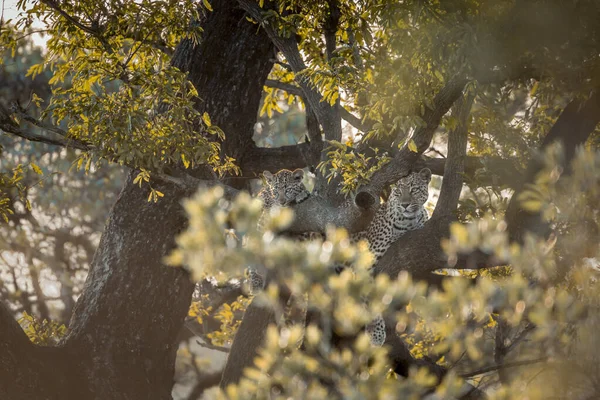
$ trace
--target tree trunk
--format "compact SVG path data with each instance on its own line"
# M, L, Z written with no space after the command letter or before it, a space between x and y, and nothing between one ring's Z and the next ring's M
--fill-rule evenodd
M0 307L0 399L170 399L173 382L174 364L178 344L177 338L188 310L193 287L185 270L166 267L161 260L174 248L174 237L185 228L187 219L180 204L182 199L190 194L170 185L154 182L152 186L166 194L158 203L148 203L148 192L132 184L136 173L131 172L123 189L111 212L90 270L83 293L76 305L70 325L70 333L59 348L42 348L32 345L4 307ZM228 137L222 148L225 154L241 159L245 151L253 147L252 135L264 82L272 66L273 46L267 38L244 18L244 12L237 8L235 2L212 0L214 11L208 13L202 22L204 33L200 44L194 47L190 41L184 40L176 51L172 64L190 73L189 77L198 90L201 99L198 103L201 112L206 111Z

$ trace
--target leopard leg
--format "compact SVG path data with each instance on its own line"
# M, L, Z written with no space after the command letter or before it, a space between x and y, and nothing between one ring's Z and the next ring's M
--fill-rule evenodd
M381 347L385 343L386 337L386 330L385 322L382 316L383 315L379 315L365 327L365 331L366 331L370 338L371 344L374 346Z
M256 295L264 289L265 281L263 277L259 274L255 268L248 267L245 274L246 278L244 284L248 291L249 295Z

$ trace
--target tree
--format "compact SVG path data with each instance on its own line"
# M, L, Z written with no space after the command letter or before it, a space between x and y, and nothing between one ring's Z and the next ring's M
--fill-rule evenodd
M3 275L12 277L2 287L3 297L17 313L23 311L42 320L52 319L63 324L68 323L77 295L82 289L86 271L92 258L108 212L122 182L120 169L115 166L104 168L95 174L87 174L84 170L68 172L77 155L73 150L26 141L7 135L0 138L3 149L2 168L7 171L19 172L17 187L5 192L6 206L14 213L5 215L7 223L0 226L2 254L0 269ZM41 48L34 45L26 35L18 44L13 56L10 50L5 51L2 73L2 105L9 108L11 100L22 104L29 104L34 93L42 103L49 103L51 92L48 81L52 76L49 70L31 79L24 78L30 67L43 61ZM50 280L59 295L49 295L44 288Z
M195 280L219 304L236 298L241 289L225 279L253 262L266 265L271 286L251 303L236 334L221 382L229 397L265 396L418 397L434 392L441 397L483 397L482 388L492 387L498 397L535 396L547 390L534 380L541 364L546 378L576 364L570 376L555 382L569 397L594 394L594 372L587 368L595 358L582 352L596 323L595 293L582 259L598 257L598 161L596 128L600 114L597 90L600 6L594 1L457 1L437 2L405 1L204 1L200 7L192 2L62 2L43 0L32 5L15 27L27 28L35 18L45 22L50 38L44 62L29 69L32 76L51 68L52 98L39 117L18 103L0 109L0 130L15 137L79 150L79 168L111 162L129 169L125 184L110 213L82 293L74 309L66 338L56 347L33 346L3 305L0 362L1 394L8 398L169 398L178 336L189 307ZM439 199L426 226L399 239L369 273L370 259L364 245L350 246L345 234L366 228L391 183L424 165L443 178ZM326 241L298 242L255 231L261 205L240 192L264 170L315 167L315 196L289 210L274 210L267 227L278 234L326 233ZM274 148L258 147L252 140L258 111L275 112L282 97L306 110L306 142ZM360 329L379 311L386 317L387 341L383 349L369 347ZM485 270L474 283L433 273L441 269L483 269L509 265L499 272ZM288 325L280 323L286 303L307 314ZM2 24L2 42L14 47L18 41L12 25ZM339 261L354 267L336 276L327 265ZM225 228L244 238L245 246L222 236ZM186 206L190 224L179 203L204 187ZM13 175L3 175L2 188L16 185ZM345 123L357 130L352 139L344 136ZM167 261L187 268L166 268ZM460 199L464 184L472 190ZM515 190L508 203L506 190Z

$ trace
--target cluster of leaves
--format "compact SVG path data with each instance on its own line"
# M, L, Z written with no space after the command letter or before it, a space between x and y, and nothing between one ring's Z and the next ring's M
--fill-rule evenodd
M169 58L176 44L185 37L197 43L202 32L198 22L206 10L192 1L165 2L147 1L112 1L99 6L92 2L84 2L60 4L52 1L39 1L30 6L21 1L18 6L25 12L14 24L19 29L28 29L34 20L43 20L48 32L47 51L42 61L30 67L28 75L34 77L48 69L52 72L52 96L40 119L51 119L55 125L64 124L66 129L53 131L87 144L92 151L83 155L78 164L89 169L93 157L102 158L125 165L160 171L168 164L182 163L187 168L202 164L208 164L222 173L232 168L234 164L220 165L218 139L224 139L223 131L211 124L208 114L201 115L196 109L197 92L187 79L186 74L171 66ZM17 41L8 31L13 29L9 21L1 28L7 30L3 37L8 41L4 44L15 48Z
M24 312L22 317L18 321L29 339L35 344L47 346L56 345L65 335L67 330L66 326L55 321L51 321L45 320L41 321L25 312Z
M0 172L0 217L7 223L10 215L14 214L13 205L15 199L12 199L9 195L10 192L14 192L17 198L22 201L26 209L30 211L32 210L31 204L26 194L29 187L23 183L25 168L21 163L12 168L11 174ZM41 176L44 172L35 163L31 162L30 165L32 171L36 174ZM0 158L2 155L2 148L0 145ZM34 184L40 183L42 181L39 181Z
M108 165L92 174L71 168L81 154L75 150L32 142L9 135L0 134L0 144L3 148L0 161L0 203L0 254L0 275L7 278L6 285L0 285L0 295L11 309L23 310L41 320L50 318L64 324L69 320L74 302L81 289L107 214L122 183L122 169L115 165ZM14 102L22 104L32 117L39 118L41 113L32 100L38 97L45 105L52 94L48 82L53 77L49 69L32 79L26 78L27 70L44 60L43 48L35 45L31 32L13 31L16 42L14 49L5 49L0 60L0 103L7 108ZM39 136L46 133L39 128L31 125L30 132ZM8 34L13 25L1 25L2 33ZM58 297L49 293L53 288L60 293ZM8 217L9 223L4 223L4 217Z
M432 389L441 399L460 395L465 389L465 382L485 388L494 388L492 398L544 398L552 392L571 393L584 389L573 387L584 379L586 368L598 355L581 353L593 339L589 334L600 322L597 305L600 298L593 271L581 263L581 252L569 265L569 280L560 279L558 265L564 258L555 242L528 237L522 246L509 242L504 221L489 216L469 225L453 224L450 239L443 243L451 262L460 254L479 250L511 265L497 274L484 274L474 283L464 278L448 278L441 290L427 289L425 284L414 282L406 273L393 280L384 275L373 278L369 274L372 258L363 241L354 247L343 230L330 229L325 240L297 242L273 234L289 222L291 210L275 208L266 218L267 231L261 234L256 229L261 203L243 194L231 201L223 199L221 189L215 188L200 193L186 204L191 227L178 238L178 248L170 259L192 271L196 279L220 271L238 272L246 266L260 264L268 269L273 282L257 299L275 310L280 323L269 328L265 345L255 363L238 385L229 387L221 394L225 398L249 398L255 395L279 398L324 398L334 393L340 397L389 398L420 396ZM537 191L547 194L538 201L538 210L558 208L558 212L544 213L546 218L573 222L584 216L600 227L599 215L590 212L597 208L600 188L600 154L582 150L572 165L572 175L566 176L556 168L559 150L553 148L545 157L548 167L539 176ZM413 369L406 379L390 379L386 348L372 348L362 330L371 318L381 312L395 319L397 332L410 347L415 358L426 357L449 369L441 383L424 369ZM298 298L307 295L306 311L318 316L318 322L305 327L303 323L286 324L279 298L282 290L288 290ZM332 332L345 337L356 337L351 346L339 348L332 341ZM330 266L341 261L352 266L339 275L333 274ZM581 374L571 373L558 379L562 370L577 364ZM235 240L223 233L230 228L240 233ZM600 257L600 250L595 240L592 256ZM547 385L547 377L553 377L555 384Z
M215 310L208 304L209 300L208 295L202 295L200 300L193 302L187 315L192 318L200 325L204 324L206 318L214 318L220 325L218 330L206 334L206 339L210 340L213 345L218 346L230 345L241 322L240 316L244 313L250 301L247 297L241 296L230 304L225 303Z
M367 157L362 153L353 151L351 141L345 144L335 141L329 141L330 146L327 153L327 159L319 163L317 168L329 181L341 175L342 183L341 192L346 194L354 192L361 186L367 184L370 180L374 173L392 159L386 154L379 155L377 149L374 149L376 156L372 157Z
M410 1L392 2L382 0L321 2L315 1L282 0L272 3L258 2L265 8L264 17L283 37L295 36L307 67L296 76L287 68L278 67L272 77L286 82L308 80L332 105L338 100L351 111L358 113L370 128L363 136L366 141L385 139L390 143L405 142L410 130L424 126L423 116L427 108L433 108L433 95L452 78L459 77L471 79L467 89L476 92L470 151L475 155L496 155L516 157L526 160L532 147L556 117L569 95L585 92L597 86L596 78L600 67L598 26L595 22L600 15L600 5L592 0L580 1L577 5L557 0L535 0L524 2L485 0ZM339 12L339 21L335 33L335 50L326 54L325 34L331 12ZM361 176L352 173L352 161L339 157L335 167L339 174L347 173L350 183ZM450 130L457 125L453 116L444 116L441 126Z
M0 172L0 215L5 222L8 222L9 218L9 215L14 214L14 210L12 208L12 201L8 195L9 191L14 188L17 188L19 192L23 192L24 187L18 183L22 178L22 168L14 168L12 175Z

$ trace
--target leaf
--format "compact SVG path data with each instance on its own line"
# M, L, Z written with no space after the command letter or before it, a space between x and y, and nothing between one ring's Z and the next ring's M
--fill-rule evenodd
M531 90L529 94L532 98L535 95L539 87L539 81L536 81Z
M35 78L35 77L43 72L43 63L38 63L40 64L35 64L30 67L26 73L26 77L28 77Z
M203 116L202 114L202 118L207 127L211 127L212 125L210 117L207 112L204 112Z
M523 209L530 212L535 213L540 211L542 207L542 201L537 199L531 199L529 200L520 202Z
M39 175L43 175L43 172L39 166L32 162L30 164L35 173Z
M417 146L413 139L410 139L407 145L408 149L412 152L418 153L418 150Z
M466 227L460 223L453 223L450 227L451 236L456 239L459 244L463 244L467 243L468 239L468 232Z
M190 165L190 163L186 158L184 154L181 154L181 158L183 163L184 163L185 168L188 169Z
M203 3L206 9L210 10L208 11L213 11L212 7L209 2L208 0L203 0Z

